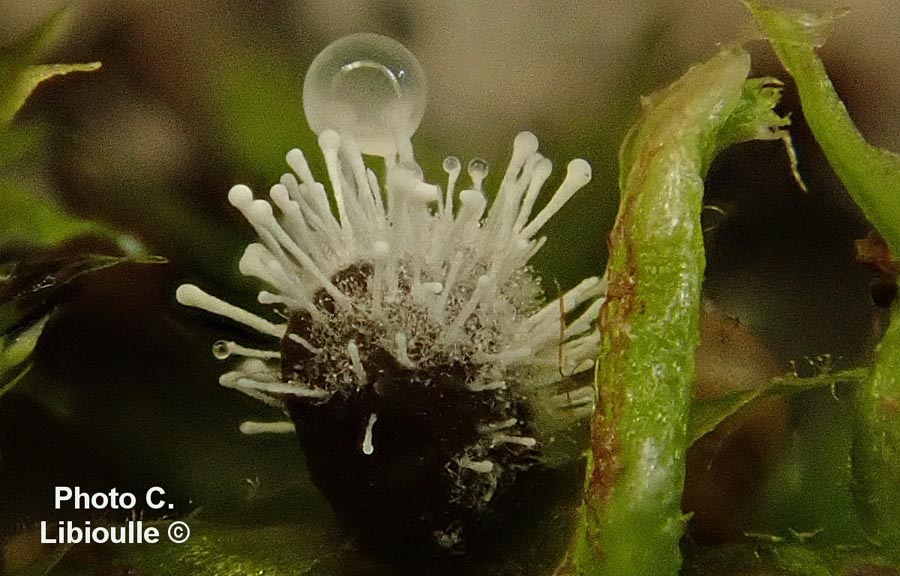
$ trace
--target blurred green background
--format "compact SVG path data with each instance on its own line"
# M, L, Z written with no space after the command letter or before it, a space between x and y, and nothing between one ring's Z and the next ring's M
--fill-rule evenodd
M547 228L549 243L534 263L550 294L603 270L606 238L616 210L617 146L639 108L639 98L677 78L693 62L709 57L718 45L755 36L740 3L705 0L542 2L330 1L88 0L72 3L68 32L46 62L103 61L101 71L54 79L41 86L17 117L17 146L5 150L3 181L58 202L73 214L109 223L137 237L151 253L168 257L168 265L118 267L90 276L55 314L40 341L34 369L25 382L0 400L0 543L44 519L76 519L52 509L54 485L138 491L162 485L184 514L201 508L203 516L240 525L329 522L329 511L305 478L302 457L292 437L241 437L240 421L278 417L272 410L216 384L223 365L213 359L209 346L220 337L248 338L225 325L174 304L174 288L186 280L252 308L255 290L237 274L237 259L252 234L225 199L234 182L265 190L285 170L284 153L293 146L316 151L300 105L304 72L315 54L340 35L367 30L399 39L419 57L430 83L427 111L414 143L427 177L440 184L442 156L484 157L492 164L485 189L496 187L518 130L533 130L557 168L549 186L561 179L561 166L577 155L592 163L595 178ZM837 368L867 363L885 318L868 295L873 274L854 261L853 240L865 236L869 228L839 184L806 129L792 87L787 85L782 112L791 111L801 171L811 191L805 195L793 184L784 150L776 143L754 143L727 152L710 171L707 297L759 338L782 373L826 353ZM849 500L847 394L840 389L804 395L789 406L789 425L776 428L763 459L731 501L753 496L741 532L822 531L820 537L841 540L855 531ZM853 0L822 55L849 110L870 142L900 150L900 4L892 0ZM60 1L0 0L0 46L14 41L61 5ZM756 74L786 77L764 43L750 44ZM86 247L115 254L116 247L97 240ZM837 7L832 1L795 3L806 8ZM15 245L4 252L28 259L33 253ZM730 537L712 526L702 538Z

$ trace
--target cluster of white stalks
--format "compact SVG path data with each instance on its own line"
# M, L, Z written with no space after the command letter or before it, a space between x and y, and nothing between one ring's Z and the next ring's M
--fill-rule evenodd
M286 156L291 169L269 190L269 199L256 198L248 186L233 186L228 199L254 228L260 241L248 245L240 261L240 272L265 284L257 300L273 309L268 319L220 300L193 285L182 285L177 292L178 302L223 316L272 338L272 349L256 349L221 340L213 346L216 358L243 357L237 368L222 375L219 383L281 408L288 396L318 403L372 386L377 379L374 351L387 352L398 366L425 372L434 366L461 365L472 367L465 385L471 392L507 393L574 418L591 413L593 389L568 385L572 376L592 368L600 339L595 323L605 292L605 281L592 276L565 293L544 301L538 281L527 262L545 245L541 229L590 179L590 165L580 158L570 162L561 185L535 214L541 190L551 173L551 162L539 153L537 137L525 131L515 138L511 161L490 203L483 190L488 164L478 158L468 163L468 186L461 182L462 163L453 156L442 163L448 179L444 188L425 181L408 141L385 159L383 179L367 166L353 138L327 129L318 137L328 174L328 187L316 180L302 151L293 149ZM489 445L506 443L533 449L540 440L516 433L521 423L510 419L481 426ZM377 451L378 414L369 415L359 450L368 455ZM240 429L246 433L293 431L293 422L245 422ZM494 465L473 455L460 455L458 467L489 475ZM289 345L303 347L302 362L286 368L283 352ZM295 376L315 373L315 380Z

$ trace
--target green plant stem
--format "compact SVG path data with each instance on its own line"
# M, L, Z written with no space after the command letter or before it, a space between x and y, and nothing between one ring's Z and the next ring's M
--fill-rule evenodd
M894 256L900 253L900 156L868 144L856 128L827 75L823 64L816 54L815 47L821 44L833 24L834 15L822 16L764 6L748 1L748 6L785 67L795 79L806 119L813 133L847 190L886 242ZM878 349L877 358L871 375L859 389L853 451L854 496L866 530L873 539L895 547L900 545L900 312L895 306L888 329Z
M675 84L645 100L643 115L625 139L620 156L622 197L618 216L609 240L608 297L600 315L602 340L597 381L599 404L592 419L591 458L581 530L575 554L576 572L587 575L676 575L681 562L679 543L685 521L680 508L689 411L690 387L694 379L694 355L699 339L700 290L705 264L700 219L703 191L703 178L717 148L719 132L740 101L751 60L741 49L722 52L704 64L693 68Z
M853 465L854 495L858 510L869 535L878 542L891 545L895 549L900 543L900 307L895 306L888 329L879 346L875 363L871 375L859 389L853 447Z
M867 143L854 124L828 76L823 64L816 54L815 47L823 43L834 22L834 14L818 15L771 7L745 0L746 4L768 38L786 70L794 77L807 123L835 171L865 215L883 237L894 255L900 254L900 158L895 154Z

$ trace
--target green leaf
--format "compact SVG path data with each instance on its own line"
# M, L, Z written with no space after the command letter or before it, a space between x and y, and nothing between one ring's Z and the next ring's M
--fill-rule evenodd
M158 544L120 547L120 559L142 574L150 576L243 576L247 574L262 574L274 576L297 576L309 574L316 564L335 554L340 543L329 539L327 531L319 526L232 527L187 520L191 530L191 538L185 544L173 544L164 537Z
M67 11L61 10L49 18L18 42L0 51L0 124L7 124L22 106L31 92L42 82L48 78L73 72L92 71L100 67L100 63L35 65L36 61L54 44L65 28Z
M864 381L869 373L869 369L854 369L831 373L825 373L810 377L800 377L793 375L780 376L771 380L764 386L754 389L737 391L715 399L695 402L691 408L691 416L688 431L689 443L694 443L713 430L723 422L754 402L776 396L791 395L818 388L831 386L847 382L858 384Z
M55 43L65 26L66 14L64 10L56 13L18 42L0 51L0 164L6 165L21 157L34 137L30 132L15 132L6 125L38 84L51 77L77 71L89 71L98 68L100 63L82 64L33 64ZM109 238L127 253L142 253L142 248L134 239L100 224L67 215L45 197L23 189L20 185L5 180L0 182L0 250L24 246L35 248L51 247L80 235L92 234Z
M0 181L0 249L7 249L11 247L52 248L79 236L90 235L108 239L126 254L137 256L145 254L145 249L135 238L102 223L73 216L66 213L55 203L8 181Z
M790 120L777 114L773 109L780 101L783 83L776 78L765 77L748 79L744 82L741 98L735 109L727 119L718 134L718 147L723 149L738 143L754 140L770 140L783 138L787 132L781 128L790 125Z
M24 319L43 315L59 301L63 291L74 281L87 274L125 263L150 264L166 263L166 259L156 256L123 257L91 254L74 256L53 256L34 258L25 261L0 265L0 334L5 334L16 327Z
M815 49L823 43L834 23L835 14L814 14L765 6L746 0L746 4L769 40L784 66L794 77L808 124L831 165L853 198L896 256L900 249L900 156L867 143L852 121L846 108L837 94ZM853 472L856 503L868 534L877 540L900 545L900 447L900 374L900 309L895 304L888 329L880 345L873 370L857 395L853 453Z
M22 262L0 265L0 397L13 388L28 370L30 357L53 310L68 293L68 289L73 282L87 274L125 263L164 263L165 259L151 256L119 257L96 255L82 255L66 257L43 257Z
M4 100L0 102L0 123L6 123L11 121L16 112L23 106L28 97L40 83L50 78L75 72L88 72L96 70L101 67L100 61L80 64L54 64L29 66L19 73L17 78L13 80L12 90L7 90Z
M644 99L641 116L626 137L619 154L621 202L617 219L609 238L608 293L599 317L602 337L596 384L599 403L592 419L590 463L583 516L574 556L575 572L580 575L641 574L666 576L676 573L681 562L680 543L685 517L680 508L687 450L691 387L695 380L695 354L699 340L700 293L705 266L701 220L705 174L717 153L727 146L748 140L780 138L785 121L772 110L780 95L770 79L747 80L751 60L745 51L734 47L693 68L668 87Z
M748 576L900 576L895 556L875 546L864 544L849 546L822 546L812 542L806 543L796 538L788 539L776 536L768 536L751 543L733 544L716 547L689 547L683 576L720 576L726 574L737 574Z
M679 543L685 522L680 506L684 477L690 391L695 378L695 354L699 339L700 294L705 265L700 217L706 171L720 148L719 139L729 118L742 104L751 60L742 49L725 50L705 63L695 66L672 85L644 99L641 116L626 137L620 152L620 210L609 238L608 295L600 314L602 340L596 381L599 404L592 419L591 455L582 524L574 557L576 574L595 575L634 573L665 576L676 573L681 563ZM768 109L758 120L747 115L737 126L770 123L773 114ZM735 128L724 136L730 144L746 136ZM757 105L743 107L760 112Z
M740 102L734 111L727 119L718 136L718 146L722 150L739 143L755 140L773 140L778 139L783 142L795 180L803 191L808 191L799 173L797 156L789 132L783 128L790 125L790 117L782 117L774 111L780 100L783 86L781 81L772 77L748 79L744 84Z
M47 314L37 321L29 325L19 334L15 336L11 335L0 337L0 398L18 384L30 370L31 365L28 361L51 314Z
M895 303L888 328L877 350L877 354L871 375L860 388L857 396L852 457L853 461L854 495L858 510L868 533L878 541L894 545L900 548L900 480L900 406L900 307Z
M398 576L406 572L385 565L363 553L346 550L343 538L331 522L301 525L247 526L234 526L189 517L182 520L189 526L190 536L185 543L175 544L166 536L170 521L144 521L143 528L156 527L160 536L158 543L92 546L90 553L85 545L48 548L45 553L17 571L11 576L60 576L74 574L117 574L134 573L146 576L244 576L249 574L271 576Z
M900 173L900 157L891 152L868 144L854 124L845 106L837 94L821 60L816 55L815 48L822 45L839 13L825 14L814 14L765 6L750 0L744 1L769 40L785 68L794 77L807 123L832 166L852 197L885 240L894 254L900 254Z

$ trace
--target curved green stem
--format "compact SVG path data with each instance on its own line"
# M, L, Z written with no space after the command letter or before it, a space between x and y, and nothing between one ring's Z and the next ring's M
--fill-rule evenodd
M834 15L822 16L764 6L746 0L748 7L770 41L786 69L794 76L807 122L835 171L853 198L884 239L895 257L900 250L900 156L868 144L856 128L827 75L824 65L815 53L815 47L822 44L833 23ZM881 542L900 546L900 311L895 305L888 330L879 346L876 361L871 375L859 389L853 452L854 493L861 518L870 536Z
M835 171L865 215L884 238L893 253L900 255L900 156L867 143L854 124L828 76L823 64L816 54L815 48L823 43L834 22L834 14L818 15L766 6L746 0L746 4L768 38L785 68L795 79L806 121Z
M781 137L779 127L787 123L770 110L777 100L777 90L760 81L746 82L751 60L742 49L724 51L704 64L695 67L669 87L644 100L643 114L627 136L620 154L621 205L609 239L608 296L600 315L602 339L597 381L598 407L592 419L591 458L583 517L574 558L577 573L587 575L674 575L681 564L679 545L685 519L680 509L684 472L690 391L694 378L694 356L699 338L700 293L705 264L700 218L705 174L716 153L727 145L747 139Z
M859 512L866 528L872 538L881 543L900 545L900 309L895 305L889 327L879 346L877 358L871 376L859 389L853 450L853 464L854 494Z

